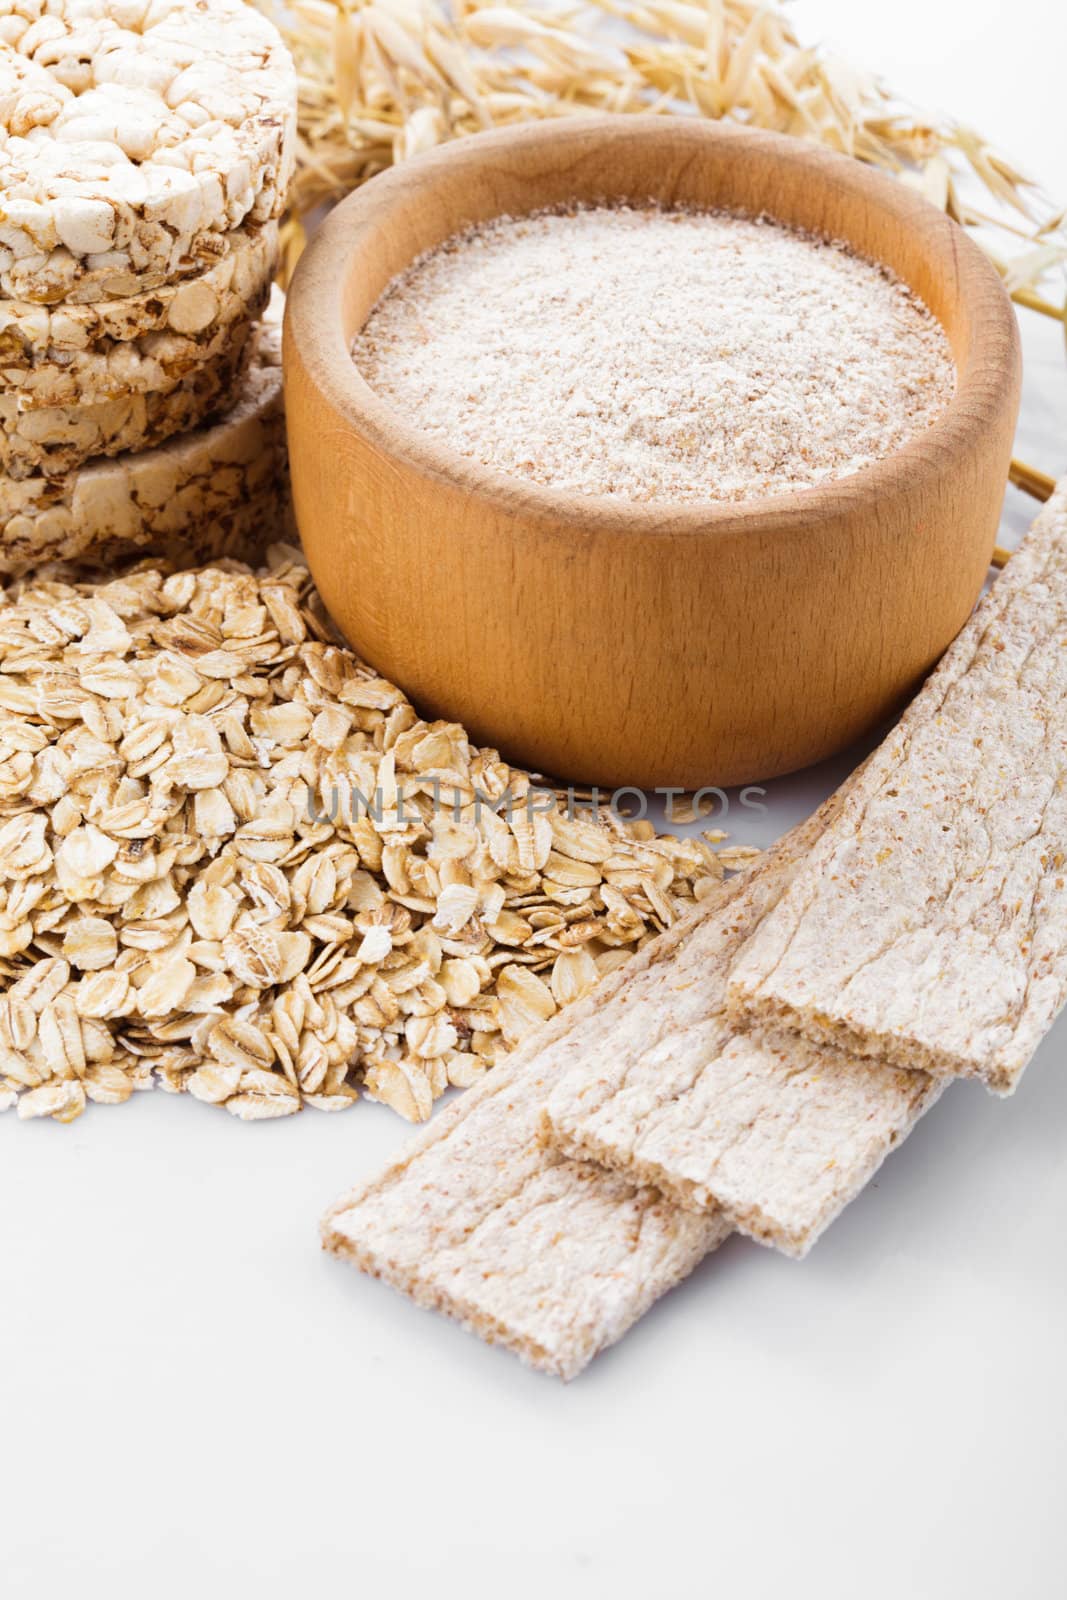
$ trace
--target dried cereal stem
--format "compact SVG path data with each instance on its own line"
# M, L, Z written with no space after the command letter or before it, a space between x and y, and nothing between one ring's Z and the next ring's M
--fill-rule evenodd
M744 0L582 0L563 9L551 0L450 0L256 0L279 23L296 57L299 75L301 145L294 199L297 215L334 200L385 167L445 140L492 127L594 110L618 113L688 111L715 118L725 116L817 141L896 174L969 227L1024 241L1026 253L1001 267L1016 303L1062 320L1066 311L1037 289L1067 262L1064 217L1042 202L1037 188L971 129L947 120L927 121L893 98L877 81L818 49L802 46L781 11ZM994 202L992 214L973 209L959 196L960 183L980 186Z
M1055 488L1055 479L1043 472L1017 459L1013 459L1009 471L1009 479L1012 484L1042 502L1047 501L1051 496Z

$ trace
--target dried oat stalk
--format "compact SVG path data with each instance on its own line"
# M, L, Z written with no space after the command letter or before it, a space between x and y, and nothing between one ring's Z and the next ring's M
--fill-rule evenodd
M257 0L281 27L297 61L300 90L298 169L285 242L287 266L292 269L303 242L303 217L398 161L450 139L488 128L593 111L686 113L730 118L816 141L899 175L974 232L992 256L1017 302L1064 321L1063 273L1067 252L1064 218L1044 202L1033 185L972 130L948 120L927 121L902 105L873 78L799 42L782 11L746 0L514 0L508 5L473 0Z
M284 546L260 576L233 564L174 574L151 563L104 584L40 575L0 594L0 1107L70 1121L91 1101L116 1103L157 1082L253 1120L291 1114L305 1105L341 1110L364 1092L419 1122L448 1085L467 1086L536 1025L579 997L721 879L724 866L703 838L660 837L601 808L593 821L545 789L529 802L532 781L450 723L421 721L401 692L334 642L304 565Z

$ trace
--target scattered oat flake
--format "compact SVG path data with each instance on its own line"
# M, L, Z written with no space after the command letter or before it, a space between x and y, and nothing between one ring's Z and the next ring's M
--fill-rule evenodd
M503 1053L694 905L723 876L722 860L703 839L665 837L600 810L544 813L545 790L451 723L421 721L403 695L336 642L301 558L279 545L259 575L234 563L179 573L149 562L105 583L59 567L0 591L0 1109L68 1122L91 1103L118 1105L149 1086L190 1094L247 1122L287 1116L306 1106L340 1111L364 1094L422 1122L446 1088L472 1085Z
M737 845L720 849L717 853L720 864L725 870L740 870L748 865L762 854L758 847Z

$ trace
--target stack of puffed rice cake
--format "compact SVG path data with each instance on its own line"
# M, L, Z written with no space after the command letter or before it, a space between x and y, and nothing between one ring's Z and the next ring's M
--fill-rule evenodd
M186 564L228 555L254 560L283 529L288 501L280 352L282 296L272 285L278 254L278 224L293 166L296 129L296 77L291 59L274 26L242 0L0 0L0 574L19 574L55 559L103 566L143 552Z

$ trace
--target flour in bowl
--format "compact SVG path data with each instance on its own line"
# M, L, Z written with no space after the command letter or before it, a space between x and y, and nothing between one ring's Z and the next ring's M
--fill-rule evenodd
M898 450L942 415L955 390L955 369L947 338L932 314L898 278L845 247L763 220L689 211L593 207L496 221L460 233L420 258L388 287L353 344L353 358L366 381L412 425L483 466L560 490L644 502L742 501L847 477Z

